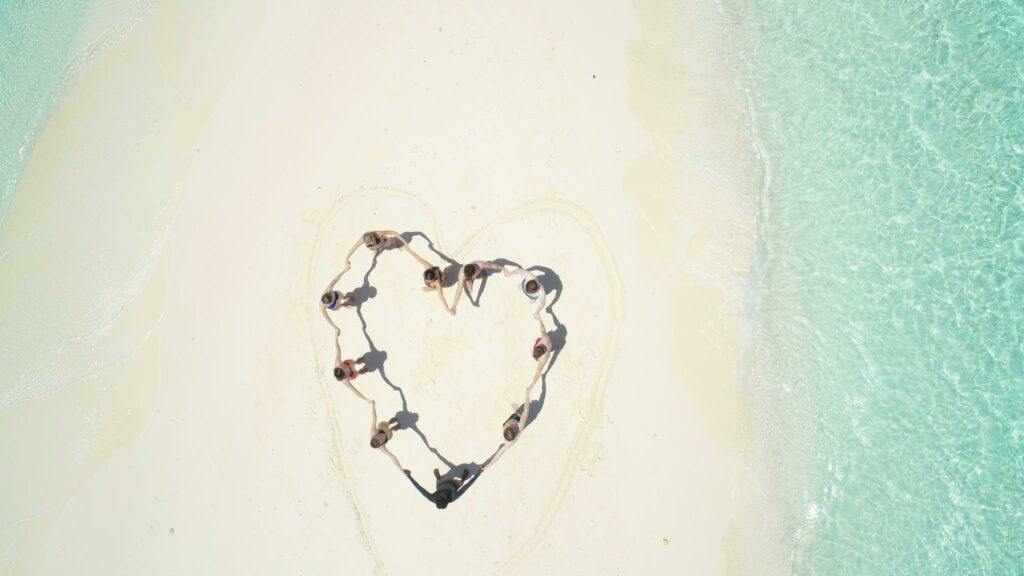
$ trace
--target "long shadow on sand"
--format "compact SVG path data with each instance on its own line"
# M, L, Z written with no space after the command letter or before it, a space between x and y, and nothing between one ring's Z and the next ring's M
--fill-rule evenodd
M367 343L368 351L363 357L365 373L376 372L386 384L399 395L402 407L394 416L401 430L409 429L419 437L424 445L448 471L437 478L437 484L452 478L461 479L463 473L468 474L466 482L461 482L452 502L456 501L464 495L480 476L481 472L480 464L474 461L455 464L435 447L419 426L420 415L410 410L406 395L402 387L394 383L387 375L385 366L388 356L386 351L379 349L370 335L367 322L363 312L363 306L377 296L377 291L369 282L382 253L399 249L393 245L374 254L370 267L365 274L361 285L349 293ZM536 274L549 298L545 310L553 318L555 329L547 331L552 345L551 356L541 376L541 392L539 398L530 402L530 415L524 426L528 426L538 418L542 411L547 395L547 384L548 376L566 343L567 330L554 313L553 308L562 295L563 287L560 278L551 269L541 266L533 266L528 269ZM429 249L437 257L445 262L443 287L448 288L456 285L461 264L438 250L427 235L419 231L401 233L402 238L408 243L418 236L426 241ZM481 297L486 287L488 273L477 281L478 288L475 299L467 290L466 296L474 306L479 307ZM431 502L437 503L437 491L429 492L410 474L408 478L418 492ZM520 267L516 262L502 257L491 261L499 264ZM482 462L488 462L497 454L498 449Z

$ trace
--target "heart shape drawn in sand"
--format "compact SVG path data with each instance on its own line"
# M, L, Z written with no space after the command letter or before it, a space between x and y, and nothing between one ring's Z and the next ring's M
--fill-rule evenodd
M400 231L417 230L429 224L435 250L460 262L493 259L481 252L501 251L501 238L547 237L540 252L551 255L551 261L537 263L548 270L581 270L570 286L578 286L570 299L562 299L561 286L547 297L548 330L562 332L539 388L548 396L544 411L526 430L525 442L518 442L495 471L488 469L481 482L496 481L496 475L519 480L512 484L523 492L514 511L507 508L508 500L452 505L461 509L459 530L508 530L494 535L495 549L486 551L489 557L503 559L497 570L506 573L543 541L551 524L563 504L575 473L587 466L585 450L602 410L605 392L614 366L623 314L622 303L623 286L612 253L599 228L579 205L553 198L530 201L482 225L452 250L445 244L442 227L429 208L414 194L394 189L372 188L342 196L325 214L319 224L310 262L307 292L313 303L325 283L337 272L353 239L366 229L377 229L366 219ZM401 514L397 498L359 497L376 480L363 461L365 453L378 458L366 444L366 421L359 415L356 422L339 423L340 404L354 404L352 394L331 376L333 354L324 355L323 344L329 331L315 306L310 305L310 334L314 343L317 372L332 439L329 448L332 467L346 495L361 532L361 540L381 573L386 572L384 558L388 558L388 567L402 574L421 568L425 557L458 557L452 537L424 541L422 534L436 532L436 526L416 524L416 516L404 515L401 525L375 529L374 518L393 518ZM516 467L510 454L528 449L545 464L525 470ZM389 342L404 348L391 351L390 363L405 354L412 342ZM420 245L415 246L420 255L443 266L444 262ZM477 410L471 397L451 403L464 410ZM512 522L496 523L492 515L498 511L513 515ZM483 432L500 441L500 426L496 425ZM397 253L381 255L380 260L412 259ZM422 295L431 300L437 314L445 314L434 295ZM487 299L496 298L491 291L513 291L505 286L489 288ZM357 379L357 388L375 376L371 373ZM345 331L353 321L335 319ZM352 276L361 275L354 255ZM558 260L573 261L573 266L559 267ZM376 537L377 530L386 530L388 537ZM403 557L414 564L398 566ZM350 462L351 454L360 454L359 460ZM459 315L467 304L464 293ZM402 384L408 390L415 388L412 382ZM535 263L521 262L526 269Z

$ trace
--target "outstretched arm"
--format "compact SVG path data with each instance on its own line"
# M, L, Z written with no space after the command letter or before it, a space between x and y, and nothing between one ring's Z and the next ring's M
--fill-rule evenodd
M465 275L464 271L461 266L459 269L456 293L450 310L452 314L454 314L463 291L465 282Z
M430 268L431 264L421 257L412 249L408 243L403 243L403 250L411 255L425 268Z
M395 237L399 239L405 245L405 240L401 236L399 232L392 230L386 230L384 231L376 231L377 234L384 238L389 237Z
M346 258L346 263L344 267L330 282L325 289L323 293L328 293L334 290L335 286L342 276L350 270L351 266L350 262Z
M480 264L483 269L494 270L503 270L504 266L496 263L487 261Z
M352 256L358 248L364 245L362 238L361 236L351 248L346 257L346 262L348 263Z
M540 315L546 304L546 293L542 286L539 291L541 291L537 299L537 305L533 315L536 319L540 320Z
M493 466L501 457L516 441L509 442L503 443L496 453L490 458L480 466L481 472Z
M517 440L523 433L527 425L530 411L530 394L534 385L531 384L526 390L522 413L519 421L520 431L516 438Z
M539 380L541 376L546 365L547 360L551 352L546 352L545 355L540 358L537 363L534 376L532 382L528 388L531 389Z
M333 321L330 317L327 312L327 308L321 301L320 306L321 312L326 321L331 325L335 332L336 337L340 336L340 329Z
M444 296L443 291L443 287L441 281L437 281L434 286L438 294L443 307L450 314L454 315L455 313L453 309L448 304Z
M371 400L369 401L371 408L371 418L372 416L371 425L371 431L370 436L372 437L376 432L378 419L377 421L377 414L375 408L375 401Z
M399 461L395 455L389 451L386 446L379 446L379 450L385 453L391 460L399 470L406 474L407 472L401 465Z
M365 396L354 387L350 380L345 380L344 382L347 387L356 395L361 399L369 403L374 402Z
M346 265L330 282L324 290L322 294L327 294L333 292L337 283L341 278L351 267L350 262L346 258ZM326 321L334 328L336 335L340 334L340 330L336 324L332 321L327 312L326 306L321 301L320 306L321 312Z
M523 411L520 418L520 433L516 439L520 437L528 423L530 411L532 390L538 381L541 374L541 366L539 366L531 383L525 390L525 397L523 407Z
M370 399L365 396L355 388L350 379L346 379L342 381L353 393L361 399L369 403L374 403ZM337 337L335 338L336 352L336 359L335 366L341 366L341 355L340 344Z

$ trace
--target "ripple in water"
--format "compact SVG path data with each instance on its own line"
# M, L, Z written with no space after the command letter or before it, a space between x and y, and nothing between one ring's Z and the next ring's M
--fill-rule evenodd
M773 426L761 444L786 513L781 529L792 574L1011 574L1024 570L1024 119L1024 12L1020 3L991 1L896 3L843 1L810 3L755 0L727 6L754 40L744 54L759 147L767 154L771 177L762 201L761 233L766 246L761 271L752 390L756 405L770 409Z

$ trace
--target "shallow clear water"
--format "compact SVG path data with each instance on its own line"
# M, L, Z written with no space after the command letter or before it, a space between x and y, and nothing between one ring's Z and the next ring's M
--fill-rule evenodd
M757 406L771 411L760 449L769 459L775 493L786 513L782 531L792 574L1024 574L1024 73L1024 3L1012 1L927 2L863 1L813 2L754 0L729 6L737 24L750 33L743 84L750 90L756 138L765 155L768 178L761 202L760 232L763 240L752 392Z
M42 129L66 82L68 68L73 60L76 35L93 0L35 0L31 2L0 0L0 226L2 224L16 185L38 134Z

